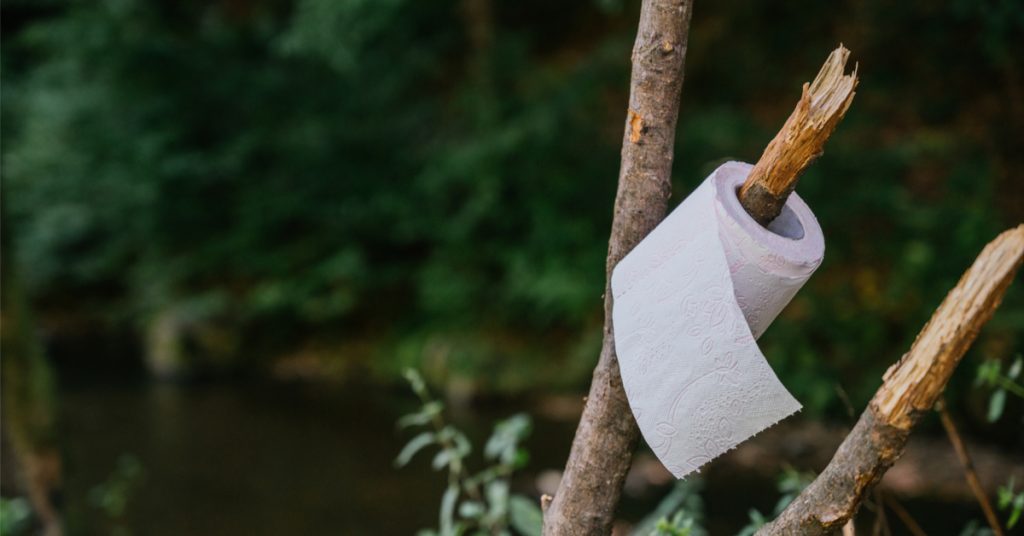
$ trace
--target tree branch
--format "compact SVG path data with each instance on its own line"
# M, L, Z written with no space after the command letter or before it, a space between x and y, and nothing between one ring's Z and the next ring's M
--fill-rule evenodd
M664 218L671 190L670 175L692 4L692 0L643 0L638 31L632 54L631 89L623 142L620 172L606 266L605 315L603 346L592 380L591 388L560 485L544 516L544 535L610 534L616 506L638 437L638 429L624 392L615 351L612 324L612 295L609 287L612 268Z
M859 420L824 471L785 510L777 519L760 530L758 535L825 534L836 531L855 514L864 496L901 454L909 434L921 415L935 405L959 361L976 337L980 329L991 317L1024 258L1024 224L1003 233L987 245L953 290L949 293L915 340L909 352L885 373L883 382Z
M779 215L788 197L795 187L801 175L823 152L824 145L851 104L858 81L856 69L849 75L844 75L845 67L850 51L840 45L829 56L812 83L803 85L802 96L796 107L780 131L768 145L740 190L739 197L742 206L761 225L766 226Z

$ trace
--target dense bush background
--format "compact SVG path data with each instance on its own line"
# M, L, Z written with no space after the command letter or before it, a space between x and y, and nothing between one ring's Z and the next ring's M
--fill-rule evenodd
M78 321L146 341L146 325L169 307L197 325L215 325L231 335L220 347L228 370L260 370L296 348L321 347L320 360L389 380L405 365L419 365L433 381L470 384L475 391L585 387L599 342L604 259L617 171L637 3L608 0L493 2L425 0L10 1L3 6L3 226L9 227L22 277L45 324L55 333ZM829 242L825 264L761 342L784 383L813 411L842 411L837 384L860 406L985 242L1024 217L1024 73L1020 62L1024 9L1013 0L959 1L754 3L731 0L697 3L691 33L674 176L677 202L724 158L755 161L827 54L840 41L852 50L863 78L851 111L798 190L819 216ZM1018 283L971 355L1005 359L1021 351L1024 293Z

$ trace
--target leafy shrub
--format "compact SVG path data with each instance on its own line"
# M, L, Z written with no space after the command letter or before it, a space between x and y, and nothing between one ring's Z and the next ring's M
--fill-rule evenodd
M416 454L427 448L436 447L437 451L431 463L434 470L448 470L447 486L441 500L438 530L424 530L419 534L449 536L464 534L508 534L511 527L524 536L540 535L541 513L535 501L510 493L509 478L515 470L523 467L528 459L527 452L518 445L530 433L531 421L527 415L519 414L497 423L493 433L484 446L484 458L492 464L475 473L471 472L467 466L467 459L473 448L462 432L443 419L443 404L431 397L421 376L414 370L408 369L405 376L422 403L419 411L402 417L398 422L399 427L425 429L411 439L400 452L395 461L396 466L401 467L409 463Z

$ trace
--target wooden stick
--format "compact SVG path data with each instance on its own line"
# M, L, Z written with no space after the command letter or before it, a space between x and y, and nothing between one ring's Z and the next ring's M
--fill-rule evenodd
M1003 233L987 245L935 312L905 355L885 373L881 386L853 429L843 442L826 468L777 518L757 532L763 535L824 534L836 531L855 514L864 496L902 453L909 434L921 415L934 406L956 366L983 326L991 317L1024 258L1024 224Z
M692 6L692 0L643 0L638 31L632 54L631 90L623 140L621 165L606 266L607 282L615 265L664 218L671 189L670 174ZM609 534L622 487L639 434L624 392L615 351L612 324L612 294L607 283L604 298L605 316L603 345L566 467L556 494L545 512L543 533L547 535L580 534Z
M809 165L823 153L823 146L851 104L858 82L856 66L850 75L843 74L850 51L840 45L829 56L812 83L803 85L801 99L781 130L768 145L740 190L739 197L741 204L752 217L765 227L780 214L786 200Z
M989 525L996 536L1004 536L1001 525L979 479L965 445L947 409L944 398L940 397L935 406L943 426L963 467L966 479L971 489L982 509Z

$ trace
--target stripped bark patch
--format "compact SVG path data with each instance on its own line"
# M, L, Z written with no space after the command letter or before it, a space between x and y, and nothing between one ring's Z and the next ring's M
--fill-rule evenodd
M630 143L638 143L641 137L641 135L644 129L644 122L642 116L637 112L629 108L628 113L628 120L630 133L629 137Z

